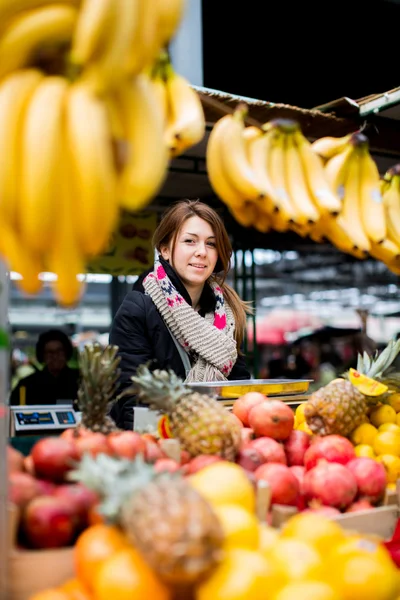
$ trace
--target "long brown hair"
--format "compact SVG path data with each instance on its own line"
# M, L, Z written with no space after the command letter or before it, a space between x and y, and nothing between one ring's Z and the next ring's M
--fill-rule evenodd
M224 282L230 269L230 264L232 253L232 247L226 230L222 220L212 208L198 200L180 200L171 205L164 214L153 236L153 244L159 253L162 247L171 244L171 249L173 254L178 233L186 219L196 216L207 222L211 227L215 235L218 258L213 275L223 290L224 298L231 308L235 319L235 338L239 349L243 341L246 325L246 313L252 312L247 303L243 302L233 288Z

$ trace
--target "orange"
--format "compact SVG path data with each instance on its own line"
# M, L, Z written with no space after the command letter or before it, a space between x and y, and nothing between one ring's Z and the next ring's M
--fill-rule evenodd
M58 588L52 588L37 593L31 596L30 596L29 600L71 600L71 596L66 592Z
M386 454L391 454L396 456L400 456L400 435L392 431L386 431L382 432L379 432L374 441L373 446L374 451L377 455Z
M193 487L214 507L224 504L234 504L240 506L250 512L255 512L255 494L253 486L242 467L237 464L225 461L220 461L209 465L189 477L188 482Z
M324 557L332 548L345 539L345 535L343 529L336 523L321 515L309 513L299 513L288 520L282 527L281 534L282 538L295 538L311 544Z
M76 574L78 578L89 590L93 590L93 580L96 573L102 563L117 551L129 545L128 540L120 530L113 526L109 526L104 524L98 524L90 527L83 532L79 537L75 545L74 554Z
M132 547L128 547L120 550L116 552L105 561L98 570L94 578L93 584L96 600L169 600L171 596L171 592L167 586L162 582L158 578L154 572L148 565L137 551Z
M76 578L68 580L59 588L63 591L68 593L71 600L92 600L93 596L91 594L84 585L83 583Z
M219 506L214 507L214 511L220 522L224 535L224 549L239 547L255 550L259 547L260 540L259 531L259 523L255 514L248 511L237 505L224 504Z
M268 552L264 552L264 556L271 559L285 575L289 581L302 580L323 580L325 575L322 557L315 547L308 543L297 539L283 538L277 540Z

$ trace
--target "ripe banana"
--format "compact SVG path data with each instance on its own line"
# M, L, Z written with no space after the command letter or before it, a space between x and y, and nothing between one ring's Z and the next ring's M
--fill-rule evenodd
M94 255L105 249L109 240L118 216L117 183L112 151L110 125L106 106L83 83L78 81L68 91L65 114L66 131L65 138L65 159L68 163L71 192L69 201L74 204L74 211L76 235L83 253L87 255Z
M126 124L127 132L127 141L129 145L129 155L128 160L121 174L119 185L119 201L121 206L130 211L137 211L143 209L159 191L167 175L168 159L168 151L164 143L163 115L148 76L141 73L131 82L126 83L120 90L119 97L122 114Z
M51 4L54 4L54 0L0 0L0 29L2 30L4 26L8 25L9 20L24 11L30 11L37 8ZM80 0L57 0L57 4L64 4L77 6L80 4Z
M137 4L138 16L138 27L131 39L131 43L124 62L126 73L130 76L138 74L148 67L152 66L163 48L163 43L161 39L161 30L159 26L158 12L159 8L159 0L131 0Z
M16 70L30 65L36 52L42 47L52 45L59 46L71 39L77 18L77 11L75 7L61 4L52 4L17 16L6 29L0 39L0 78Z
M393 241L388 239L384 239L380 244L375 243L371 243L371 247L370 252L371 256L380 260L386 264L390 264L394 266L400 267L400 246Z
M314 141L311 145L311 149L318 155L324 159L329 159L338 154L342 152L347 145L351 138L352 134L348 134L341 137L333 137L329 136L323 137Z
M347 231L354 243L355 248L363 252L369 252L371 245L366 231L364 230L361 215L361 203L360 199L361 183L361 165L360 148L357 147L350 157L347 172L347 176L344 183L344 192L343 205L341 215Z
M233 215L233 209L240 211L245 199L240 193L232 184L228 178L224 169L222 158L222 152L221 143L226 131L230 126L230 115L226 115L215 123L208 140L206 152L206 163L209 180L213 189L216 194L231 210Z
M285 162L285 173L286 189L297 214L297 223L300 225L311 225L318 221L320 214L315 205L311 197L303 169L303 167L296 143L295 135L289 134L286 137Z
M279 231L284 230L283 227L287 228L291 222L297 223L300 217L289 195L287 187L286 170L286 140L287 134L280 130L279 125L273 126L266 135L270 142L270 147L268 151L268 158L267 171L272 184L273 192L273 198L275 206L278 210L278 214L274 216L274 227Z
M313 151L309 142L300 131L295 131L295 137L296 143L299 151L307 183L310 190L311 196L321 215L328 213L335 215L339 213L341 208L340 200L330 187L326 179L321 159Z
M83 0L74 32L70 56L72 62L79 65L84 65L101 53L103 47L107 47L111 42L110 38L113 27L114 11L113 0L104 0L100 2L97 0Z
M267 171L268 159L268 154L270 147L270 138L258 128L247 127L244 131L244 135L246 151L250 165L256 176L260 186L266 193L264 197L257 201L263 212L270 216L274 213L274 209L277 203L274 197L274 190Z
M21 165L19 140L22 132L21 127L26 109L33 93L43 76L39 71L31 69L18 71L7 77L0 85L0 167L0 211L2 227L5 222L10 225L13 229L17 227L18 211L18 184L21 174L19 170Z
M399 241L400 243L400 174L393 174L390 181L386 183L383 193L383 200L385 208L387 231L388 238L394 242Z
M153 89L154 94L157 100L162 116L164 131L166 131L168 120L169 103L168 99L168 95L165 81L164 80L162 73L158 72L151 76L150 82Z
M166 47L175 34L182 20L186 6L186 0L157 0L157 6L158 26L160 42L162 47Z
M5 223L3 221L1 225L0 246L0 253L4 258L10 269L18 273L22 276L22 280L18 281L18 285L26 294L35 294L39 292L42 286L39 276L40 272L44 270L40 259L37 254L32 252L17 236L14 230Z
M347 174L350 159L354 151L354 145L350 143L345 146L343 150L332 158L327 162L324 169L326 178L331 188L341 201L343 200L344 194L344 184Z
M255 203L248 201L244 201L241 206L237 207L229 206L229 210L234 217L237 222L244 227L249 227L253 225L256 221L258 217L257 209Z
M25 119L22 124L20 155L20 183L19 222L21 234L25 244L34 252L43 253L47 250L54 237L54 222L57 218L58 181L56 168L60 160L60 154L62 141L61 132L64 106L68 83L64 78L57 76L44 78L35 90L27 108Z
M172 70L166 76L167 103L169 108L168 121L165 136L167 146L170 150L171 156L178 156L186 150L198 143L203 139L205 132L205 120L203 108L199 95L190 85L186 79Z
M360 181L360 204L361 218L364 230L367 234L370 240L375 244L382 243L386 236L386 221L385 210L382 197L380 190L380 181L379 172L376 164L370 155L367 144L360 149L360 166L361 170Z
M90 86L95 94L102 95L111 90L115 90L126 77L126 65L127 57L132 41L137 35L137 31L140 26L138 4L138 0L103 0L111 3L112 12L110 19L111 34L107 44L98 58L90 63L84 71L82 76L86 84Z

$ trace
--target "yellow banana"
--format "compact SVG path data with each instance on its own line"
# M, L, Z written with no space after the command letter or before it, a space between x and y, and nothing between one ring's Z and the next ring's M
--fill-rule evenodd
M51 44L60 45L71 39L78 13L75 7L61 4L54 4L22 14L14 19L0 38L0 78L14 71L29 65L36 51L42 47Z
M167 46L170 41L174 36L181 22L186 6L186 0L157 0L157 12L159 36L162 46Z
M133 39L137 34L138 29L140 25L139 18L138 0L112 0L111 5L113 12L110 18L111 35L107 44L98 58L88 65L83 74L84 79L86 84L90 86L95 93L100 95L117 88L126 76L126 72L127 56Z
M114 27L114 0L103 0L100 2L97 0L83 0L73 36L71 51L70 55L71 61L76 64L83 65L93 59L96 60L96 55L102 54L102 47L106 48L111 41L110 37Z
M356 255L360 258L365 257L364 253L358 251L357 247L348 229L347 223L343 219L341 215L334 217L330 215L323 215L319 224L319 233L324 232L325 235L335 247L344 252Z
M0 253L8 264L10 269L18 273L22 276L22 280L17 280L17 284L26 294L34 294L38 293L42 286L39 276L40 272L43 271L42 264L39 256L28 249L23 239L18 239L14 229L10 227L7 223L2 222L0 233Z
M318 209L321 214L327 213L336 214L340 213L341 204L339 199L330 187L326 179L322 162L319 156L314 153L309 142L300 131L296 131L295 136L296 142L300 155L306 180L313 200Z
M128 160L121 174L119 185L119 202L122 207L131 211L137 211L143 209L159 191L167 175L168 159L168 151L164 143L163 116L148 76L143 74L137 76L132 83L128 82L120 91L121 110L125 120L128 134L129 154Z
M31 69L18 71L7 77L0 85L0 168L0 207L1 223L7 222L12 228L16 228L18 216L18 184L21 174L19 169L21 165L19 141L22 133L22 125L25 112L32 95L43 76L39 71Z
M296 144L294 135L288 134L286 138L285 161L285 173L286 189L296 210L297 216L297 223L300 225L312 224L317 222L320 216L319 212L312 200L306 179L304 173L300 156Z
M166 84L161 74L157 74L152 76L150 80L151 86L153 89L153 91L159 105L162 116L164 130L166 131L168 119L168 112L169 108L168 95L167 91Z
M361 164L360 149L356 148L349 160L347 175L344 184L344 192L343 205L341 215L346 228L353 241L355 248L363 252L369 252L371 245L366 232L363 227L361 216L361 204L360 200L361 182Z
M299 215L289 195L287 187L286 170L286 140L287 134L280 130L279 127L274 127L266 134L270 141L271 145L268 154L268 158L267 171L272 184L273 192L273 200L278 211L277 218L273 220L274 226L279 232L283 227L288 227L291 222L298 223Z
M221 142L228 127L230 127L230 115L226 115L215 123L208 140L206 152L206 162L208 177L212 187L217 196L229 207L231 211L234 209L240 211L245 199L236 188L232 185L225 172L222 159L222 153Z
M8 25L10 19L16 16L23 11L29 11L44 6L54 4L54 0L0 0L0 29L2 30L4 26ZM81 0L57 0L57 4L64 4L78 6Z
M347 144L341 152L336 155L327 162L324 169L326 178L331 188L341 201L344 196L344 182L346 178L350 159L354 151L354 144Z
M361 154L360 161L361 174L360 177L360 209L363 228L371 241L376 244L382 243L386 236L386 221L385 210L382 197L380 190L380 181L379 172L376 164L369 153L367 144L360 149Z
M274 197L274 190L267 171L268 159L268 155L271 144L271 137L267 135L257 128L247 127L244 131L244 136L247 156L251 167L254 172L259 183L259 187L265 191L265 196L257 200L257 204L263 212L271 217L274 213L274 209L277 203Z
M256 205L252 202L246 201L239 207L229 206L229 210L234 217L237 222L244 227L248 227L253 226L258 217Z
M381 243L377 244L372 242L370 252L371 256L387 264L391 264L395 266L400 267L400 246L391 240L385 239Z
M264 211L260 205L255 205L255 215L253 223L254 228L262 233L266 233L270 230L272 225L270 216Z
M66 93L68 85L66 79L56 76L45 78L40 82L33 94L27 109L23 127L20 152L21 167L20 180L19 222L22 237L27 247L36 252L45 252L51 244L54 236L54 222L57 218L58 211L57 207L58 185L56 167L60 160L61 131Z
M171 156L177 156L181 154L187 149L198 143L203 139L205 132L205 117L201 101L197 92L193 89L185 78L175 72L171 72L167 76L166 86L167 94L167 98L169 109L168 122L165 135L167 146L170 148Z
M324 159L329 159L338 154L342 152L347 145L353 134L351 133L341 137L334 137L328 136L320 138L316 140L311 144L311 148L313 151Z
M163 43L161 39L161 31L158 18L159 0L134 0L137 4L138 16L138 26L131 40L130 46L126 56L125 65L127 74L131 76L139 73L149 66L153 65L163 47Z
M390 183L386 183L383 193L383 199L385 208L387 231L388 238L395 242L400 242L400 175L396 174L392 176Z
M253 126L249 126L244 128L243 133L243 137L245 141L246 147L248 149L250 149L250 146L253 141L263 136L263 132L259 127Z
M69 174L72 191L70 201L75 207L74 211L76 234L82 251L87 255L94 255L105 249L118 217L117 180L112 151L110 124L105 104L92 93L84 84L78 81L68 90L65 115L66 128L65 139L65 160L69 162Z

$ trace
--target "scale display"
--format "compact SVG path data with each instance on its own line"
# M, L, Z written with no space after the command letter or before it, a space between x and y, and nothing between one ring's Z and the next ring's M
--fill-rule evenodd
M33 406L10 406L10 434L22 435L29 432L37 432L49 430L61 430L73 427L79 424L81 414L70 407L56 405L44 406L37 405Z
M34 425L54 423L54 420L50 412L45 413L33 412L17 412L16 417L20 425Z

